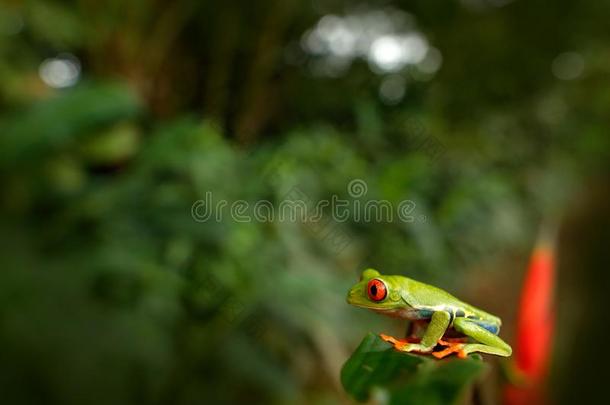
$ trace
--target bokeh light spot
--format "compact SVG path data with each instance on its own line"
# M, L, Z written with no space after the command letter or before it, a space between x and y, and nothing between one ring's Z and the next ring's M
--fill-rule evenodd
M565 52L557 56L552 62L551 69L554 76L561 80L574 80L581 76L584 70L585 65L584 60L580 54L575 52Z
M78 81L80 74L80 64L77 58L69 54L62 54L57 57L44 60L41 64L39 70L39 75L43 82L49 86L55 88L63 88L73 86Z
M370 63L380 70L387 72L394 72L399 70L408 64L416 64L421 62L426 55L428 48L426 41L419 35L414 33L400 36L383 36L375 40L371 46L368 58Z
M385 104L390 105L394 105L400 102L404 98L406 87L406 80L401 76L396 74L385 77L382 81L379 88L379 94L380 98Z
M440 68L442 64L442 55L440 51L436 48L430 47L427 52L423 60L419 63L417 65L418 70L426 74L433 74L437 72Z
M367 60L372 71L379 74L385 74L399 71L409 65L422 64L421 72L431 76L440 66L440 53L437 49L429 55L429 45L424 35L415 29L415 19L409 14L399 10L386 9L361 12L341 16L330 14L323 16L314 27L304 33L301 39L301 48L308 54L314 57L309 65L312 72L317 75L336 76L343 74L356 59Z
M379 38L372 43L369 56L369 60L382 70L389 71L394 71L399 69L404 66L404 53L398 38L394 36L384 36Z

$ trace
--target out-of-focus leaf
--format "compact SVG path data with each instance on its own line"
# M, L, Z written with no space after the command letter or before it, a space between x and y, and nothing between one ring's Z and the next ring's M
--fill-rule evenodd
M73 7L56 2L50 2L32 1L27 3L25 10L27 21L32 28L33 34L40 39L57 46L63 46L61 47L80 45L83 40L84 29L87 25Z
M376 335L369 332L349 360L344 364L341 374L341 382L348 393L359 401L365 401L373 394L387 398L390 404L448 404L455 403L461 398L465 391L485 369L485 364L481 361L479 356L472 356L465 360L454 358L442 360L424 356L398 352Z
M67 145L78 137L92 135L101 127L118 121L134 117L139 110L139 103L133 93L123 86L106 84L102 85L91 84L63 92L42 101L20 114L3 120L0 124L0 166L9 166L25 159L34 159L50 154Z
M139 136L137 128L133 125L129 123L121 123L107 131L92 139L83 146L82 152L87 160L97 164L110 164L127 159L132 156L137 152L139 145Z

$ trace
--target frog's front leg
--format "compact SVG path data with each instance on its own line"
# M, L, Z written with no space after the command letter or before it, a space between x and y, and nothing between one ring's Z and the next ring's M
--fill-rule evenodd
M428 353L432 351L442 337L449 326L451 317L450 313L443 311L438 311L433 314L426 330L419 343L413 343L403 340L398 340L384 335L380 335L384 340L392 343L397 350L408 352L417 352Z
M452 344L449 348L434 354L436 357L441 358L453 352L457 352L459 357L464 358L470 353L478 352L497 355L507 357L512 354L512 348L499 337L476 323L464 318L456 318L453 323L453 327L459 332L475 340L480 343L472 343Z

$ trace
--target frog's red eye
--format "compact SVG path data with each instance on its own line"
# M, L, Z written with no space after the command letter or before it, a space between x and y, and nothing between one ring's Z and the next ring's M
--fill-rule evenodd
M381 280L377 279L373 279L368 282L367 289L368 293L368 297L373 301L379 302L386 298L387 294L387 289L385 285Z

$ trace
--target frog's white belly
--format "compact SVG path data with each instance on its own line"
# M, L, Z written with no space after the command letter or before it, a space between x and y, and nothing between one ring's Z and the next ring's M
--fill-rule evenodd
M376 309L375 311L382 314L393 317L404 319L414 320L429 319L433 313L433 311L421 310L415 308L409 307L410 308L390 309Z

